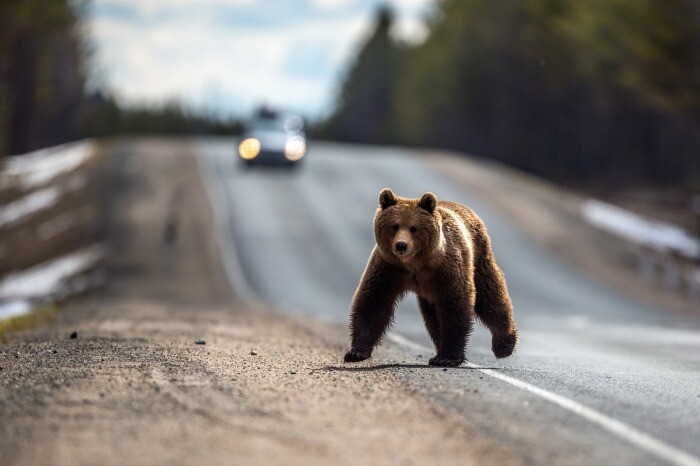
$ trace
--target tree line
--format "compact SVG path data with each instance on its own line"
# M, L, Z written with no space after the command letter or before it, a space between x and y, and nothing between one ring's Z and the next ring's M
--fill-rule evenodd
M333 114L316 128L321 136L355 142L404 144L443 147L478 154L560 181L626 185L640 183L682 186L688 190L700 191L700 0L440 0L428 19L429 38L421 45L407 45L391 38L392 14L386 7L378 11L374 29L345 75ZM0 3L0 154L15 154L81 137L128 133L172 133L199 132L230 134L240 131L240 122L191 113L176 102L155 106L125 107L109 94L97 91L85 92L91 56L82 36L87 0L15 0Z
M444 147L477 154L562 182L631 185L641 183L680 184L689 190L700 191L700 2L693 0L445 0L437 2L428 20L429 36L423 44L412 46L398 42L391 37L392 12L383 7L378 13L374 31L359 51L342 84L333 114L318 128L322 136L355 142L405 144Z
M89 2L84 0L13 0L0 2L0 155L24 153L34 149L84 137L128 133L190 133L195 132L225 134L240 131L240 124L236 119L222 120L212 116L193 113L176 102L152 106L122 106L113 96L98 90L86 91L86 83L90 65L90 51L84 39L83 28Z

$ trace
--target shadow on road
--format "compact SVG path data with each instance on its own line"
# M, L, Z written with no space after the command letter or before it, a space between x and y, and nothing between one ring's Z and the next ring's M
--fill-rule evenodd
M479 368L465 366L444 368L444 367L415 364L404 364L395 363L391 364L381 364L373 366L348 367L344 366L331 366L327 365L320 369L316 369L311 372L313 372L322 370L327 371L356 372L374 371L393 368L416 369L443 370L461 370L472 371L482 369L488 369L503 370L508 368L500 367L477 367Z

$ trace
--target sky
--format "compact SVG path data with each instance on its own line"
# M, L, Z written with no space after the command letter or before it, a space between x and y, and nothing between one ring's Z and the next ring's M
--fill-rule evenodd
M92 86L107 89L124 103L161 103L177 99L193 110L209 112L222 116L244 116L263 103L318 119L330 111L341 79L358 48L372 30L375 12L380 5L387 4L395 11L396 23L392 33L399 40L416 43L426 39L427 33L424 21L433 0L94 0L89 15L88 33L93 49Z

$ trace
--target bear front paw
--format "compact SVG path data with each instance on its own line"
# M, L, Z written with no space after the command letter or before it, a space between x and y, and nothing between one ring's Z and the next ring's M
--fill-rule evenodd
M371 351L363 351L355 349L351 349L344 355L344 362L357 362L362 361L371 357Z
M503 336L494 336L492 339L492 350L494 355L498 358L503 358L511 356L514 351L518 338L517 334L518 333L514 332Z
M461 365L464 361L464 357L452 357L448 356L436 355L429 360L429 365L433 366L444 367L457 367Z

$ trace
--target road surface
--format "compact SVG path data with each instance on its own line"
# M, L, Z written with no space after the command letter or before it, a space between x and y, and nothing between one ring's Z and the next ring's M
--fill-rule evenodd
M435 377L406 375L408 382L450 408L476 418L481 427L514 442L542 450L531 457L537 462L560 457L562 452L584 452L592 463L641 464L700 464L700 320L655 309L620 294L562 262L532 241L468 186L458 185L430 166L430 160L404 149L359 147L322 143L313 144L304 164L296 170L246 169L234 157L235 139L202 139L193 144L217 215L222 222L220 234L229 267L238 290L290 312L297 312L340 323L347 322L349 303L374 242L372 224L378 191L387 186L404 197L417 197L430 190L440 198L468 204L482 217L492 238L495 253L508 281L522 340L514 357L497 362L490 351L490 334L478 325L468 345L468 360L489 370L450 370L449 377L436 369ZM412 294L399 307L391 340L403 348L402 365L422 365L434 354ZM379 351L372 363L386 363Z

